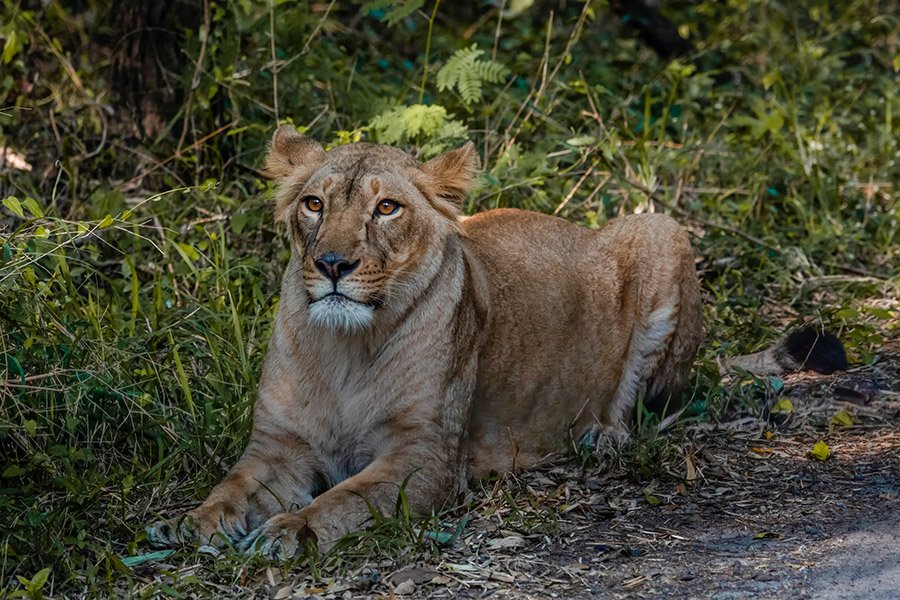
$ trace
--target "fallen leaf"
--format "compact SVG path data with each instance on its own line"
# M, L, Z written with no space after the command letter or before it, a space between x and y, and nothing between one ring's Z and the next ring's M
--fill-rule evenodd
M274 600L284 600L292 596L292 586L288 585L283 587L278 590L274 596Z
M693 461L690 453L689 452L685 454L685 463L686 471L685 480L689 482L695 481L697 478L697 472Z
M784 535L780 533L774 532L765 531L757 534L753 536L753 539L783 539Z
M755 453L761 455L768 455L772 453L773 452L772 448L760 447L751 447L750 450Z
M823 441L818 441L809 452L808 455L812 458L816 459L820 461L824 461L828 459L831 455L831 451L828 445Z
M654 495L648 490L643 490L644 496L646 501L652 506L656 506L661 504L662 500L658 497Z
M439 573L434 567L426 566L412 566L404 569L390 576L389 580L392 584L397 585L409 580L416 584L426 583L434 579Z
M794 412L794 406L792 402L789 398L783 397L774 404L770 412L790 414Z
M411 579L407 579L399 584L394 588L394 593L398 595L407 595L413 593L415 590L415 585Z
M488 544L488 548L492 549L513 548L521 547L525 545L525 540L520 536L507 536L507 537L491 540Z
M837 427L848 427L854 425L854 419L846 410L842 410L833 415L829 423L829 430L832 431Z

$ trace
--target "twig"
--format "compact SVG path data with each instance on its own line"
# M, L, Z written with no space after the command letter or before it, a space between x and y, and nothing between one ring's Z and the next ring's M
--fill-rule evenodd
M424 58L423 71L420 89L419 104L424 103L425 90L427 79L430 56L433 28L434 23L440 2L440 0L435 0L432 12L428 22L428 26Z
M527 97L522 106L529 105L528 111L516 129L515 133L507 140L507 147L511 147L519 133L532 116L537 110L537 105L541 100L546 90L548 83L554 80L565 63L566 58L579 38L589 13L591 2L585 2L582 10L564 49L553 69L548 76L550 36L552 29L553 13L551 12L548 24L544 55L542 62L542 75L540 85L534 95L534 100L529 103ZM508 134L520 113L518 112L505 133Z
M194 94L196 89L199 84L206 53L211 27L211 15L210 11L209 0L204 0L204 23L200 33L201 41L201 45L190 86L187 92L187 97L185 102L182 129L176 148L182 148L186 137L189 125Z
M584 182L591 174L595 168L592 164L578 180L575 184L556 208L553 213L553 215L557 215L568 203Z
M503 12L507 4L507 0L502 0L501 5L497 11L497 23L492 50L491 59L495 61L497 56L502 23L503 19Z
M183 151L196 149L203 145L208 140L218 135L224 131L236 125L236 120L222 126L210 133L197 140L186 148L180 148L173 154L164 160L159 162L127 182L122 186L127 187L142 178L148 175L172 161L180 157Z
M273 82L273 102L276 124L280 119L278 97L278 73L279 67L276 57L274 27L274 0L269 0L269 23L270 43L271 59Z

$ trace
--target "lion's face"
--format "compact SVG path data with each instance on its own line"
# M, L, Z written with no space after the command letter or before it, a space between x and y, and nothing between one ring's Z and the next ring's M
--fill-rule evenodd
M325 152L318 144L298 135L292 127L281 127L275 134L266 168L279 180L277 218L286 221L300 266L310 322L331 329L350 332L370 327L381 311L400 310L413 298L425 273L436 270L447 237L457 231L457 203L463 198L471 178L474 154L470 145L422 164L398 149L370 144L353 144Z

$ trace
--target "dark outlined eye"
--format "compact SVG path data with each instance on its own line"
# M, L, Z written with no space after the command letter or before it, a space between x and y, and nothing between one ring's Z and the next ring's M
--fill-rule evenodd
M317 213L321 212L323 208L323 204L322 200L314 196L309 196L303 199L305 209L312 213Z
M401 207L398 203L392 200L388 199L383 200L379 201L376 207L376 215L387 216L395 214Z

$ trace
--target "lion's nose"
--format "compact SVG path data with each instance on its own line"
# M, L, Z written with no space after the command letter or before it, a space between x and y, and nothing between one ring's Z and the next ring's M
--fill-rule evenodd
M352 272L360 265L360 260L350 263L343 255L329 252L324 254L315 260L315 265L320 272L334 282L336 282L343 277Z

